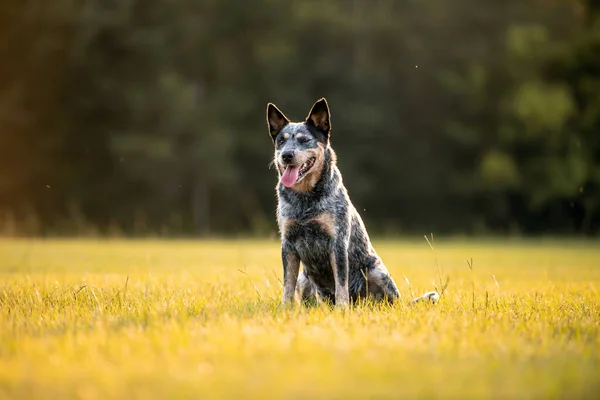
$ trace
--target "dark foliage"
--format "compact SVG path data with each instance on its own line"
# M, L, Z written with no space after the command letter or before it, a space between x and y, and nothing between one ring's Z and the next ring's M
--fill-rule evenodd
M220 234L243 233L266 234L275 232L275 171L267 169L273 151L265 120L265 104L273 101L294 121L305 119L306 107L324 95L330 102L332 125L331 140L339 156L339 165L353 200L373 233L597 233L600 226L600 22L595 2L514 0L349 1L284 0L71 1L7 0L0 7L0 221L6 232L21 234L78 234L92 225L101 233Z

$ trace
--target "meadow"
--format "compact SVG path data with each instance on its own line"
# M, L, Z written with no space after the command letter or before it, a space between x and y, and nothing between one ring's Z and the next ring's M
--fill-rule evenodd
M374 240L375 246L396 281L404 299L394 306L362 304L346 311L325 306L280 308L282 270L277 240L203 241L147 240L27 240L5 239L0 241L0 399L78 399L249 398L398 399L593 399L600 390L600 245L599 241L557 240L508 240L434 239L432 250L425 240ZM409 300L448 280L448 286L438 304L407 305Z

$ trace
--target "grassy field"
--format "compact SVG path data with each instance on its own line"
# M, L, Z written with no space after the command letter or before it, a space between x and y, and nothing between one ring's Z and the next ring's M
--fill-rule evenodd
M325 307L284 310L279 307L281 288L280 250L276 241L48 241L0 240L0 399L211 398L327 398L578 399L596 397L600 389L600 242L436 240L434 252L424 240L374 242L402 292L404 302L392 307L360 306L345 312ZM439 276L435 260L451 280L438 305L406 306L411 297L432 289ZM472 258L473 270L465 262Z

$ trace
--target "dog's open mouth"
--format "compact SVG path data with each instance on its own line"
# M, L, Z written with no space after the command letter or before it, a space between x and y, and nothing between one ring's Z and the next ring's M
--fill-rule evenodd
M292 165L285 166L281 177L281 181L287 188L292 186L305 176L308 171L313 167L316 159L315 157L312 157L300 166L296 166Z

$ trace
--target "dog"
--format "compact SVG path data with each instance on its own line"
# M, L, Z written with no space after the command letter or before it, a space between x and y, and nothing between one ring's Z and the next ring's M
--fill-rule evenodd
M294 304L297 296L302 302L325 301L340 307L346 307L360 299L371 298L379 302L384 301L392 303L400 298L399 290L381 259L374 250L362 219L350 199L337 166L337 156L330 144L331 118L328 102L324 97L314 103L304 122L291 122L273 103L268 103L266 111L267 124L274 147L274 159L279 179L276 187L277 199L277 222L281 238L281 254L283 266L283 305ZM300 262L303 267L300 273Z

